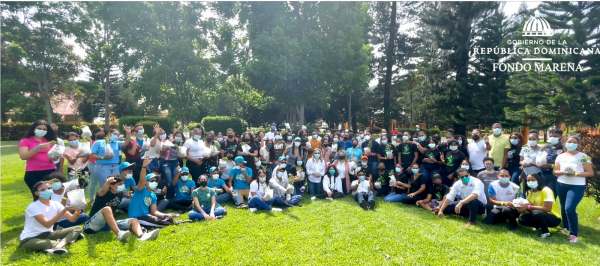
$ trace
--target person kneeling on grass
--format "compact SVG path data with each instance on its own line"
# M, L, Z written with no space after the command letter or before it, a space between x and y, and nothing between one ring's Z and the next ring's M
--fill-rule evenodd
M518 197L522 197L523 194L519 186L511 182L510 181L511 175L507 169L500 169L498 172L498 180L491 182L488 188L488 194L493 207L488 213L482 222L491 225L504 222L508 219L509 223L509 230L517 230L517 219L519 216L519 212L513 205L512 201Z
M249 207L243 203L244 198L249 199L249 192L250 184L252 181L252 168L244 166L245 162L243 156L239 156L234 159L235 165L230 172L229 185L230 189L236 194L235 200L238 209L243 209Z
M65 246L74 242L79 239L83 238L81 226L76 226L57 230L53 230L53 226L62 216L74 223L79 217L80 211L71 206L65 207L59 203L50 199L54 193L52 187L48 181L40 181L33 185L32 190L39 199L29 205L25 212L25 224L22 232L20 235L20 246L26 250L37 251L43 251L49 254L62 254L67 253ZM74 210L74 214L69 213Z
M234 199L237 197L230 188L226 185L224 180L220 178L219 172L219 168L212 166L209 171L210 177L208 181L208 188L213 189L216 193L216 202L219 204L223 204L232 199Z
M273 195L274 201L273 206L284 207L288 207L297 206L301 207L300 201L302 200L302 195L291 196L294 192L294 185L289 184L289 180L285 168L278 168L276 172L274 172L274 177L270 179L268 183L270 187L273 191Z
M449 192L449 187L442 183L442 178L440 174L434 174L432 177L433 186L429 188L428 196L423 200L416 201L416 205L421 207L437 215L440 209L439 208L440 204L446 199L446 196Z
M395 170L394 175L396 180L396 184L392 188L392 193L388 194L384 199L384 201L389 202L399 202L403 200L407 195L408 190L410 186L407 175L403 170L400 164L397 164Z
M530 189L527 193L527 199L530 204L517 207L517 210L522 214L519 218L519 223L523 226L532 227L537 229L541 229L542 233L539 237L546 238L550 236L549 227L557 227L561 222L561 214L559 205L555 204L555 199L552 190L545 185L543 177L538 174L530 174L526 176L527 185Z
M443 202L438 213L438 217L442 218L444 214L454 214L469 217L469 221L465 226L470 226L475 225L477 215L485 213L485 205L487 202L486 196L484 192L484 184L479 179L470 177L468 171L462 168L457 170L457 173L460 181L454 183L449 193ZM459 192L464 199L459 201L454 201L457 196Z
M128 212L129 203L132 196L132 192L136 185L136 183L133 177L133 172L135 168L135 163L124 162L119 165L119 171L121 176L126 181L124 182L125 188L125 192L122 199L118 209L126 213Z
M208 179L206 175L201 175L198 180L200 187L192 192L193 205L195 209L188 213L189 218L195 221L202 220L210 220L221 219L223 215L227 214L226 210L222 207L216 202L216 193L214 189L208 187Z
M190 173L187 167L180 168L178 165L177 169L177 173L173 180L172 184L175 191L175 200L169 200L168 208L180 211L182 214L190 210L192 206L192 194L196 186L194 182L190 177Z
M66 206L70 205L68 200L66 196L68 191L66 191L62 184L68 182L63 173L58 172L54 172L48 176L50 184L51 184L53 193L50 200L60 203L62 206ZM86 221L89 218L88 215L83 212L83 210L79 210L81 211L78 218L75 222L72 222L63 217L60 217L59 220L55 223L53 228L54 230L63 228L67 228L79 225Z
M164 227L174 224L173 219L177 215L169 214L164 214L157 210L157 196L151 191L158 186L158 177L153 173L146 175L146 167L150 164L150 160L148 157L144 160L142 169L140 173L140 179L130 203L128 218L137 218L140 222L141 225L148 227Z
M131 219L115 220L114 214L121 201L126 190L124 184L124 179L119 175L114 175L109 177L101 189L97 193L95 200L90 212L90 218L84 223L84 231L88 234L93 234L99 232L112 230L117 235L117 239L122 242L126 242L130 234L129 229L131 229L138 239L143 241L148 240L153 240L158 237L159 231L157 230L148 233L144 233L139 223L138 219L133 218Z
M371 180L371 174L368 179L365 176L365 172L361 170L357 172L358 179L353 181L351 185L352 190L357 192L354 199L358 201L360 206L365 210L370 210L368 209L374 210L375 204L373 190L374 192L374 186Z
M413 169L412 167L413 175L409 178L410 182L410 185L408 189L409 194L403 199L402 198L402 203L407 204L416 204L416 202L424 199L427 197L426 186L427 181L425 175L421 174L420 170L420 166L417 164L413 164Z
M283 210L279 208L273 208L269 205L272 205L275 199L270 197L270 199L266 197L265 192L268 188L268 185L266 181L266 172L260 168L258 171L258 180L255 180L251 183L250 188L251 197L248 201L248 206L251 212L254 212L258 210L270 210L280 212Z
M336 168L333 164L328 167L327 174L323 178L323 193L315 197L312 197L311 200L320 199L326 199L332 201L336 198L341 198L345 196L343 192L342 177L338 173Z

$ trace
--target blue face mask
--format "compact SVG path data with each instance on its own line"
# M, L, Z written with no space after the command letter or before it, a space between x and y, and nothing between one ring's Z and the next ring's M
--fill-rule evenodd
M405 141L406 141L410 138L407 136L402 136L402 140Z
M463 165L460 167L466 170L469 170L470 168L470 166L468 165Z
M296 147L299 147L301 143L300 142L296 142L294 143Z
M175 142L181 142L181 137L175 137Z
M411 170L413 174L415 174L419 172L419 169L413 169Z
M287 138L288 141L291 141L292 139L291 135L290 137L289 135Z
M397 167L396 166L395 170L397 173L401 172L401 168Z
M215 181L219 179L219 174L213 174L212 177L213 180Z
M166 134L163 134L158 137L162 140L165 140L167 136Z
M387 144L387 140L382 140L382 144L385 145Z
M266 181L266 178L259 178L259 181L263 183Z
M461 181L466 184L469 183L470 179L470 176L466 176L464 177L463 178L462 176Z
M332 175L336 174L335 173L335 170L331 170L328 172Z
M436 144L432 143L431 143L427 145L429 146L428 147L432 149L435 148Z
M537 146L538 142L539 141L531 141L531 139L528 143L528 144L530 147L534 147Z
M457 150L459 148L456 146L449 146L450 150L453 151Z
M79 144L79 140L75 140L73 141L69 141L69 145L72 146L78 146Z
M313 139L317 139L318 135L314 134L313 136L312 134Z
M119 137L120 136L115 135L111 135L110 137L110 141L113 142L114 142L118 141Z
M280 168L286 168L287 164L286 166L286 163L281 163L280 166Z
M272 130L276 130L276 126L272 126L271 128Z
M126 177L128 179L132 179L133 178L133 174L127 174Z
M40 137L44 137L47 133L47 131L46 130L36 129L35 128L34 132L36 136Z
M192 137L196 140L200 140L201 138L201 136L199 135L195 135Z
M365 180L365 176L361 176L359 177L361 181L364 181Z
M56 183L52 183L51 186L52 186L52 190L58 190L62 187L62 183L60 182L54 182Z
M336 143L340 140L338 138L334 138L333 141L333 142L337 142Z
M502 129L500 128L495 128L494 127L493 132L495 135L500 135L502 131Z
M499 179L500 183L505 184L509 183L510 179L509 181L510 178L506 177L500 177Z
M284 174L283 172L278 172L277 175L279 178L282 178Z
M361 162L363 166L367 166L368 164L368 162Z
M298 160L297 163L298 166L301 166L303 162Z
M259 162L255 164L258 168L259 167L261 166L261 162Z
M565 146L568 151L573 151L577 149L578 148L578 144L576 143L566 143Z
M536 181L530 181L532 182L527 182L527 186L532 189L534 189L538 187L538 182Z
M316 159L319 159L321 156L321 154L316 154L314 155Z
M140 135L144 135L144 130L142 129L143 130L138 130L138 131L137 135L142 136Z
M517 139L511 139L510 141L512 145L517 145L519 142L519 140Z
M418 138L413 138L413 142L414 140L415 142L419 140Z
M419 141L425 141L426 138L424 137L419 137L419 139L418 137Z
M40 192L40 193L39 197L44 199L48 199L55 193L51 190L47 190Z
M394 141L397 140L397 136L392 136L392 140ZM403 139L404 141L404 136Z
M120 185L117 187L117 192L122 192L126 191L126 188L124 184Z
M462 145L463 141L462 140L458 140L459 145Z

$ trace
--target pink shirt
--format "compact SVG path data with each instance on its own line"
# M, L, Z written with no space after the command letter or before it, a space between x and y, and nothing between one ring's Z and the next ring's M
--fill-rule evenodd
M82 170L83 169L86 167L87 163L83 162L85 158L78 158L75 163L74 165L69 162L66 160L68 163L68 167L74 169L76 169L77 168ZM70 147L66 147L65 151L63 154L63 158L67 159L66 158L66 154L67 155L70 157L75 158L79 153L79 148L72 148L69 146Z
M30 158L26 160L26 171L39 171L56 169L55 164L49 159L47 154L51 149L55 145L50 145L50 147L46 149L38 151L35 155ZM29 151L36 148L40 144L48 142L44 137L41 142L36 140L34 136L25 138L20 141L18 147L27 147Z

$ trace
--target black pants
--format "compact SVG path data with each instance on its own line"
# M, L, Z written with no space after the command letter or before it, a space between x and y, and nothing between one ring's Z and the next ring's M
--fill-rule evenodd
M188 167L191 175L194 182L197 183L198 180L201 174L202 175L203 174L202 170L204 170L202 167L203 164L204 166L204 162L202 165L198 165L195 163L189 160L187 160L186 163L186 167Z
M516 209L510 208L506 206L501 206L500 208L496 207L489 210L487 215L485 219L484 217L483 223L491 225L499 223L503 223L508 220L510 226L517 226L517 221L516 221L520 214Z
M525 214L521 215L519 219L519 223L524 226L537 228L541 229L543 233L549 233L548 227L556 227L561 223L561 219L549 213L539 210L535 210L530 213Z
M337 198L341 198L345 196L345 194L341 192L333 191L331 198L335 199ZM322 191L324 192L317 196L315 198L324 199L328 197L329 197L326 191Z
M179 200L177 201L173 200L169 200L169 203L167 208L173 209L174 210L185 211L189 209L192 203L192 201L190 200Z
M417 201L422 200L423 200L427 197L424 194L426 193L424 192L421 193L411 198L407 196L401 201L402 203L407 204L415 205ZM425 196L422 196L423 195Z
M154 227L161 227L159 228L165 227L171 225L175 224L174 223L172 219L162 218L149 214L137 218L142 226L147 227L153 228Z
M478 201L480 200L475 199L468 203L463 205L458 215L469 218L469 221L474 223L476 222L476 218L478 214L483 214L485 211L485 207L482 202ZM455 201L451 203L443 210L444 215L445 214L456 214L455 209L459 202Z
M33 201L36 201L38 198L35 194L33 187L37 182L42 181L47 181L49 180L48 175L56 171L55 169L48 169L50 170L32 171L26 171L24 176L24 180L31 192L33 197Z

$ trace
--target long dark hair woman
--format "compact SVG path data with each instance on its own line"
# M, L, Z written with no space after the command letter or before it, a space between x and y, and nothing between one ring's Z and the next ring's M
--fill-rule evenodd
M88 167L90 178L89 182L88 191L90 202L93 202L95 198L96 187L97 187L99 183L97 177L95 173L96 167L96 160L90 157L88 161ZM102 127L98 127L92 132L90 147L94 144L95 141L104 139L105 135L104 129Z
M37 182L47 180L47 176L56 170L56 165L48 158L48 153L55 144L57 138L55 133L51 128L49 122L42 120L36 120L30 127L26 135L21 140L18 146L20 158L26 161L26 166L24 180L31 192L34 202L37 198L33 187Z

